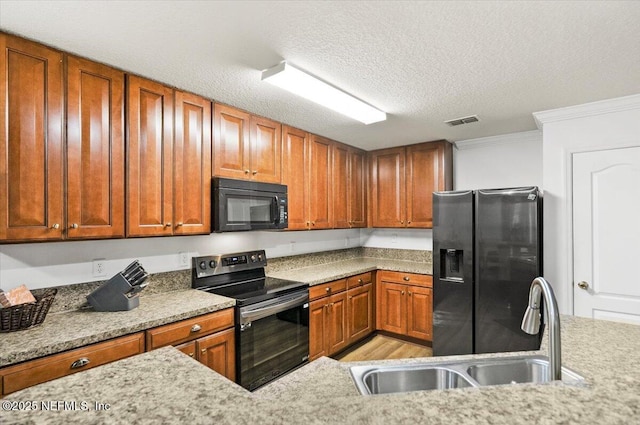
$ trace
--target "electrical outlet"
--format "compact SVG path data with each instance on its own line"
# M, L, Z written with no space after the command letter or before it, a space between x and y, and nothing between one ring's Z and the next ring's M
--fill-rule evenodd
M187 252L182 251L178 253L179 261L179 265L182 266L188 266L189 264L189 253Z
M295 250L295 243L296 243L295 241L291 241L290 244L290 252L294 252Z
M393 244L397 244L397 237L398 237L397 233L393 233L392 235L392 239L391 243Z
M106 263L105 259L94 259L92 262L93 277L101 277L106 276L106 270L105 263Z
M349 247L349 237L347 237L349 236L345 237L345 247Z

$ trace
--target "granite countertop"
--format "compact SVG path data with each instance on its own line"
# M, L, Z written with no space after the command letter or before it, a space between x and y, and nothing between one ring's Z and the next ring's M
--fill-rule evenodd
M22 331L0 334L0 367L79 347L189 318L235 306L235 300L197 290L188 289L140 297L140 306L130 311L116 312L96 312L91 309L77 310L48 314L42 325Z
M375 258L371 258L363 257L304 267L287 270L273 271L268 272L269 276L278 278L298 281L307 283L311 286L375 270L385 270L421 274L432 274L431 264L422 262L391 259Z
M583 385L551 384L524 384L372 396L359 396L348 372L349 364L323 358L309 364L253 393L248 392L192 359L169 347L136 356L20 391L6 397L0 415L0 423L96 423L172 423L235 424L242 423L377 424L400 423L467 424L633 424L640 416L640 326L562 316L562 344L563 364L586 377ZM29 406L41 410L43 401L71 402L55 411L39 412L25 411ZM451 357L386 361L391 362L427 363L451 360ZM96 411L96 403L109 403L109 410ZM489 354L472 357L497 357L506 354ZM12 406L22 407L21 411L8 411ZM528 354L546 353L546 341L541 351Z

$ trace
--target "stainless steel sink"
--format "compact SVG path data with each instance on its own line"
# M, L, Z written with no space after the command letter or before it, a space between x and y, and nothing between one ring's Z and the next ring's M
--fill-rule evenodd
M528 358L523 358L507 360L497 360L490 363L483 363L471 365L467 369L467 373L482 386L487 385L498 385L522 383L544 383L550 381L549 374L549 360L543 357L532 357ZM577 381L584 379L581 376L565 368L562 368L562 382Z
M549 361L547 357L541 356L520 356L430 364L386 365L354 366L349 370L356 385L361 394L366 395L395 393L426 390L447 389L496 385L526 383L543 383L549 381ZM562 368L562 382L577 383L584 380L580 375L566 368Z
M365 394L383 394L426 390L460 388L473 386L469 379L459 372L445 367L416 365L418 366L399 366L393 367L385 366L381 367L371 366L355 366L350 369L360 393Z

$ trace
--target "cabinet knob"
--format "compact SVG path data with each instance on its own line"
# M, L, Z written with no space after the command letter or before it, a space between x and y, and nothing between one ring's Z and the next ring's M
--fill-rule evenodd
M167 228L171 227L171 222L167 222L166 224L165 222L165 227L167 227Z
M403 279L405 281L410 281L410 278L408 276L404 276Z
M206 349L204 347L202 350L201 348L201 353L204 353L202 354L206 353Z
M411 224L411 221L407 221L407 224Z
M250 170L249 169L245 169L244 172L245 174L249 174L250 172Z
M193 358L195 355L195 353L193 352L189 353L188 355Z
M56 223L52 225L51 228L52 229L56 229L56 230L60 228L60 227L59 223Z
M183 222L179 222L175 225L178 227L179 227L183 226Z
M193 333L197 332L201 330L201 326L198 324L194 324L191 329L192 334Z
M404 224L404 221L402 220L401 219L400 224Z
M405 291L401 291L401 295L405 295Z
M358 282L360 285L363 284L363 279L359 278L358 281Z
M77 223L72 223L74 224L70 225L70 228L73 229L78 229L78 227L79 227Z
M90 362L90 360L88 358L84 357L73 362L70 367L72 369L77 369L85 366L89 364Z
M256 175L258 172L259 171L255 170L252 172L252 175Z
M312 226L315 226L315 222L313 221L311 222Z
M328 294L331 290L331 288L329 287L328 288L327 286L326 291Z
M411 296L412 294L409 290L408 292L408 296Z

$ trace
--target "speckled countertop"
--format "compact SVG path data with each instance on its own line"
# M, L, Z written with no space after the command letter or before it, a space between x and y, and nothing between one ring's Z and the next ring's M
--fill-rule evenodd
M536 385L527 384L406 393L365 397L358 394L348 374L349 365L322 358L253 393L248 392L172 348L163 348L33 387L7 396L3 402L26 408L25 402L35 401L38 408L42 401L76 402L76 410L37 412L0 410L0 423L58 423L107 424L111 423L278 424L387 424L391 423L452 424L637 424L640 417L640 326L564 316L562 320L562 343L563 365L583 374L587 382L578 386L559 383ZM424 363L453 359L443 357L405 360ZM110 404L109 411L95 411L95 402ZM477 357L494 357L498 355L482 355Z
M431 274L431 264L422 262L377 258L368 258L357 258L310 266L293 269L276 271L268 271L268 275L274 277L304 282L312 286L370 271L377 270L386 270L422 274Z
M234 306L235 300L196 290L186 289L141 297L139 307L129 311L117 312L96 312L91 309L84 309L48 314L42 325L22 331L0 334L0 367L59 352L166 324Z

